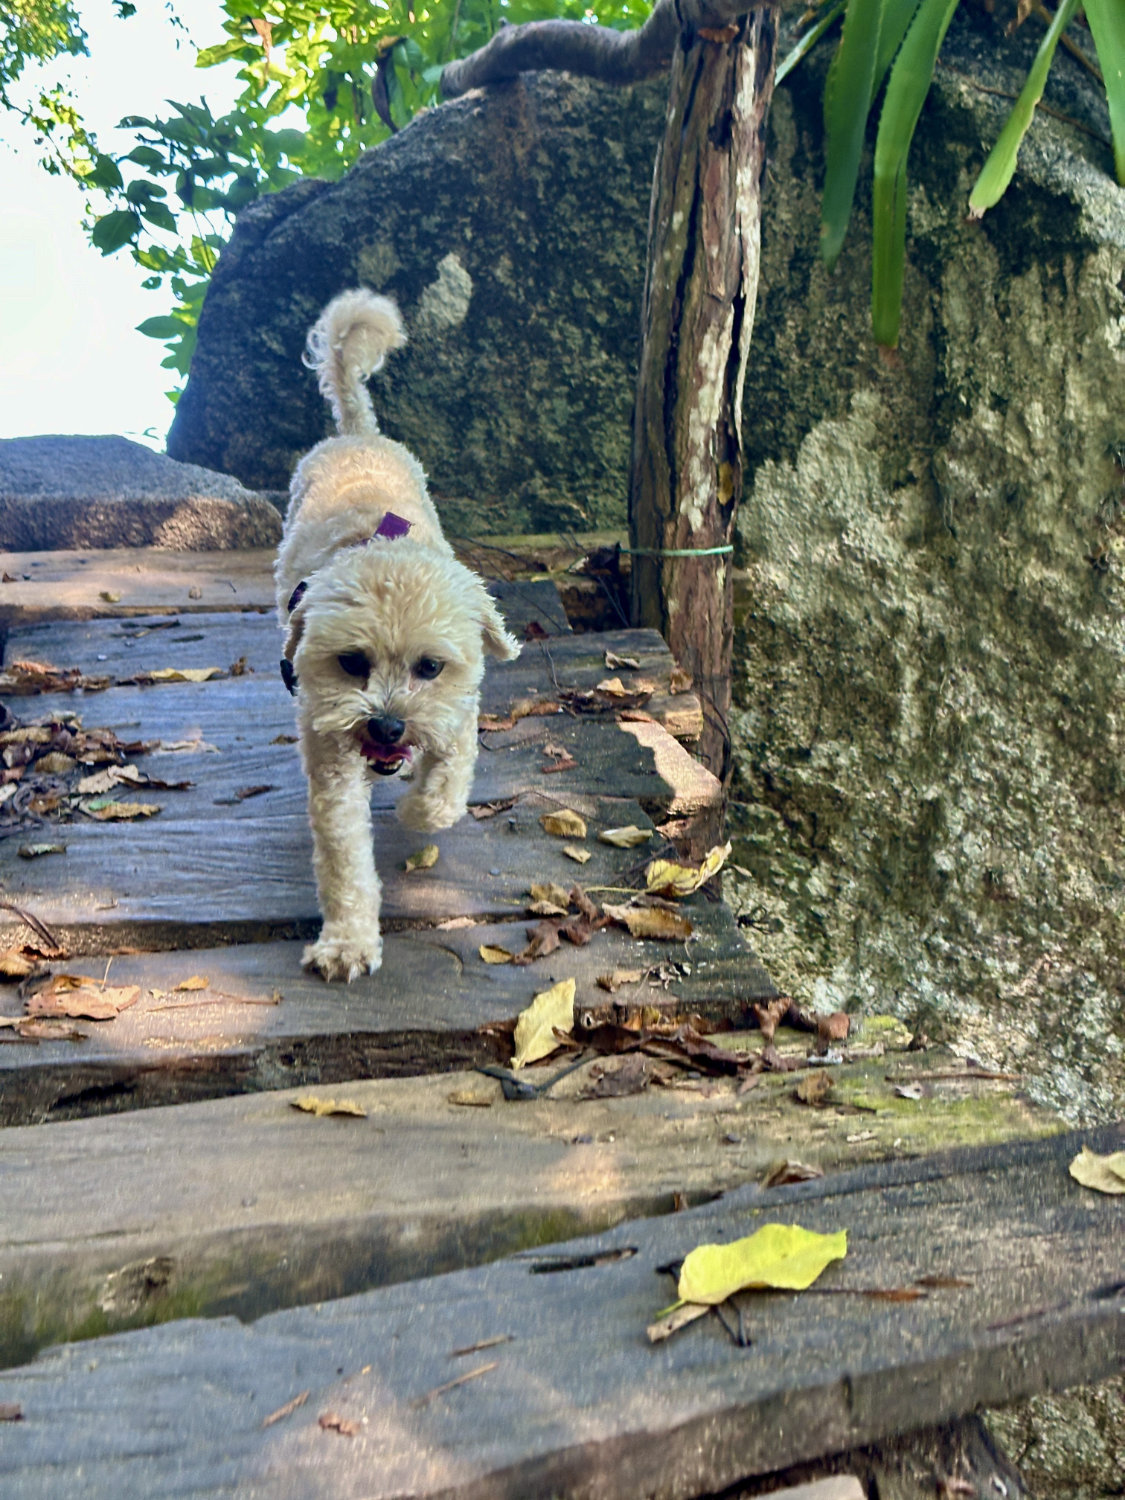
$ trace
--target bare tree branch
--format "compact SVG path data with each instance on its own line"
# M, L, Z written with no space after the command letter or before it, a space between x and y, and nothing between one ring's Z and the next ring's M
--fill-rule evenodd
M646 22L638 30L624 31L574 21L552 20L501 27L486 45L468 57L448 64L441 75L441 92L445 98L456 98L472 89L512 79L522 72L549 69L562 70L616 84L633 82L662 71L670 61L677 37L684 31L691 35L707 30L720 31L770 0L659 0ZM806 0L785 0L780 9L800 9Z

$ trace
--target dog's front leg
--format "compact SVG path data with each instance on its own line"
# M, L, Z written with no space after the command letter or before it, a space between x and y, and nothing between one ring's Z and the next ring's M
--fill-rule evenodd
M465 814L478 752L476 708L466 719L445 756L427 750L422 756L411 788L398 805L398 818L408 827L425 831L450 827Z
M319 903L324 921L319 939L304 950L303 964L316 969L326 980L352 981L364 973L373 973L381 966L382 946L379 925L381 887L374 861L368 772L359 754L340 743L339 737L310 733L304 734L302 746L308 777L308 807L314 847L314 865Z

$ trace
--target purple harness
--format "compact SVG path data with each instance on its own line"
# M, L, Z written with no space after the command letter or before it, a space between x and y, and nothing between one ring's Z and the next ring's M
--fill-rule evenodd
M382 518L372 537L350 544L353 547L366 547L376 538L392 541L402 538L410 532L412 523L389 510ZM280 662L280 673L284 684L290 695L295 695L297 690L297 676L292 662L284 656ZM287 603L287 613L291 614L303 598L308 586L308 581L303 579L298 582Z

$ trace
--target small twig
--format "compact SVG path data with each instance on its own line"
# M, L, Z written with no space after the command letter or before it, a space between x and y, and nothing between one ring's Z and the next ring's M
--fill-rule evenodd
M61 955L64 950L51 930L38 918L32 913L9 900L0 898L0 908L11 911L56 951L55 956Z
M311 1393L310 1389L306 1389L265 1418L261 1425L263 1429L267 1428L286 1417L306 1403Z
M471 1345L453 1350L450 1354L449 1358L459 1358L513 1341L513 1336L509 1334L501 1334L477 1342Z
M1022 1074L981 1069L968 1069L956 1070L950 1069L896 1075L886 1074L885 1081L892 1083L906 1083L924 1081L951 1081L970 1080L1019 1082L1022 1078Z
M425 1405L436 1397L485 1374L498 1367L500 1361L493 1361L480 1366L438 1386L411 1402L409 1407L416 1409Z

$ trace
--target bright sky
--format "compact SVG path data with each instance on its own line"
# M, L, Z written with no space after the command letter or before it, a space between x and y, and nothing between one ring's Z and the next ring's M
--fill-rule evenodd
M73 183L42 171L32 136L0 111L0 418L0 438L47 433L119 433L162 449L173 409L165 395L175 375L160 368L163 345L134 331L145 318L168 311L164 294L141 289L142 273L125 252L103 259L78 227L83 199ZM164 99L194 100L204 93L216 114L228 109L238 89L234 69L195 70L195 48L170 24L162 0L139 0L137 14L125 23L116 19L109 0L81 0L79 7L89 38L90 58L62 59L44 72L51 81L69 72L87 128L93 127L104 150L130 149L113 127L124 114L164 114ZM176 11L201 47L221 39L219 0L176 0ZM35 76L28 72L17 86L28 92Z

